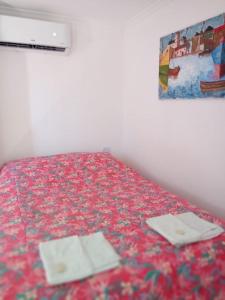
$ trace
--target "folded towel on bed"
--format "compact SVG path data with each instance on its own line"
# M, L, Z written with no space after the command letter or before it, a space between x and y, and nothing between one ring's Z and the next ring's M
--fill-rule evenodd
M213 238L219 235L224 232L224 229L218 225L205 220L199 217L195 214L191 212L186 212L188 213L184 213L176 215L177 219L178 218L184 223L191 228L197 230L200 234L200 238L201 240L205 240Z
M40 243L39 248L41 259L42 259L48 283L54 285L68 282L76 280L80 280L97 273L105 271L119 266L119 262L120 258L101 232L81 237L73 236L51 241Z
M90 260L93 268L93 273L97 273L105 271L118 266L120 258L111 245L104 237L104 235L100 232L94 234L86 236L81 237L80 239L82 246Z
M217 225L204 220L200 218L192 212L175 215L170 214L151 218L147 220L147 224L163 236L170 242L174 245L179 246L199 241L213 238L224 232L223 228Z

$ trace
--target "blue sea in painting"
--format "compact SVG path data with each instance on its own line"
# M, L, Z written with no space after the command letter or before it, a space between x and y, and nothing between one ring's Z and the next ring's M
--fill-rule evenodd
M161 99L169 99L184 98L189 99L211 97L225 97L225 91L210 92L206 92L202 93L200 86L200 81L215 81L215 77L214 73L215 66L211 55L204 56L194 55L187 55L189 56L178 57L170 60L170 68L180 67L179 75L175 78L171 77L168 82L168 87L169 87L167 92L162 91L161 86L159 93ZM221 80L225 79L225 76L219 79Z

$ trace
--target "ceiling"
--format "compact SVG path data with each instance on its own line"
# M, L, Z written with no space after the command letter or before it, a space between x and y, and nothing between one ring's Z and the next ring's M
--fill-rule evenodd
M37 12L46 13L59 14L73 18L90 18L111 20L120 21L125 21L135 16L148 7L156 5L163 0L0 0L0 5L9 7L11 9L21 9L39 11Z

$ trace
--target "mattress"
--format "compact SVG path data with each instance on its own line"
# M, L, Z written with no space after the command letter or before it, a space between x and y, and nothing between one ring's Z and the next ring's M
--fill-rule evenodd
M3 166L0 173L0 299L97 299L171 299L175 300L190 299L225 299L225 234L208 241L201 242L179 248L173 246L145 223L147 218L169 213L174 214L190 211L194 212L199 216L219 225L225 227L224 221L213 216L207 212L168 192L153 182L144 178L138 173L107 153L75 153L71 154L25 159L11 162ZM52 287L47 284L42 263L39 255L38 248L39 242L74 235L87 235L101 230L122 259L120 267L77 282Z

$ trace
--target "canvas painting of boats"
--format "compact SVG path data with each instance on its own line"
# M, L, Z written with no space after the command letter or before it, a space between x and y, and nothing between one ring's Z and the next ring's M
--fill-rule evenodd
M225 13L217 16L163 37L160 40L159 76L159 99L187 99L206 98L210 97L215 98L225 98Z

